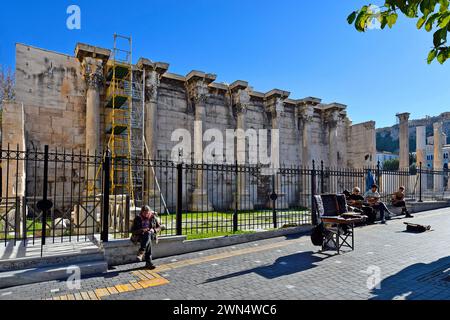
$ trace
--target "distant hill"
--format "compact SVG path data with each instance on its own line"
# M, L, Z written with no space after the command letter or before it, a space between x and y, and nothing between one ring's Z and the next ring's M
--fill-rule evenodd
M414 120L410 120L409 124L410 136L410 152L416 152L416 127L421 126L426 126L427 137L432 136L433 134L433 123L440 121L444 122L443 123L443 130L447 137L447 143L450 143L450 112L446 112L438 116L432 117L428 117L421 119ZM386 151L395 153L399 153L399 126L398 124L391 127L388 127L377 129L376 132L377 150L381 152Z

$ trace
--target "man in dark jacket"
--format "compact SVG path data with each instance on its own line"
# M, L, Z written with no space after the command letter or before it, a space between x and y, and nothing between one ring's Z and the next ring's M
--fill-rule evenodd
M146 264L146 268L151 269L156 269L152 261L152 240L156 240L157 234L161 229L161 227L155 212L151 210L149 206L144 206L141 210L141 214L135 218L132 228L132 236L131 240L135 243L140 243L140 248L137 257L138 261L142 261L145 259Z

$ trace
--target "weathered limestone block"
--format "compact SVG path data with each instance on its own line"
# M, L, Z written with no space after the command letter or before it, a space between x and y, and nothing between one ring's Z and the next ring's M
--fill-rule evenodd
M376 164L376 137L375 122L371 121L365 123L357 124L350 127L350 131L348 144L348 163L351 168L359 168L374 167Z
M26 151L25 142L25 118L23 105L19 103L4 101L3 105L2 120L2 149L6 150L8 147L12 152L9 156L13 158L17 156L21 159L25 159L21 153L17 154L17 150L22 152ZM22 160L17 162L10 159L9 171L7 173L7 166L2 165L2 198L9 197L21 197L25 195L25 161Z
M399 168L401 169L405 169L409 168L410 164L409 157L409 119L410 113L403 113L401 114L397 114L398 119L399 117L400 125L400 134L399 138L400 150L400 163Z

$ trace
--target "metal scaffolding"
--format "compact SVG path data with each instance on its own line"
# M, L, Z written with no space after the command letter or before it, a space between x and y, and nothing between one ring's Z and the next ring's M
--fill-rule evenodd
M105 107L105 130L107 145L111 152L112 159L111 166L111 194L126 194L130 195L131 203L135 204L135 191L132 161L133 153L132 155L133 95L133 75L132 52L132 38L130 37L114 34L114 46L112 54L112 59L107 63L106 76L107 85Z

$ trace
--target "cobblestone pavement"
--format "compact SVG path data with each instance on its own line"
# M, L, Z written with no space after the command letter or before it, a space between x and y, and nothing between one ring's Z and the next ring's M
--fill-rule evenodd
M375 225L356 229L356 250L339 255L330 252L320 254L317 247L313 247L308 236L283 237L156 260L159 267L152 273L136 272L141 265L135 264L118 267L107 274L82 279L80 289L69 290L65 282L54 281L0 290L0 299L99 299L105 300L114 299L191 300L306 299L329 299L348 300L371 299L450 299L450 208L418 214L414 219L401 219L389 221L387 225ZM404 221L430 225L434 231L419 234L406 233Z

